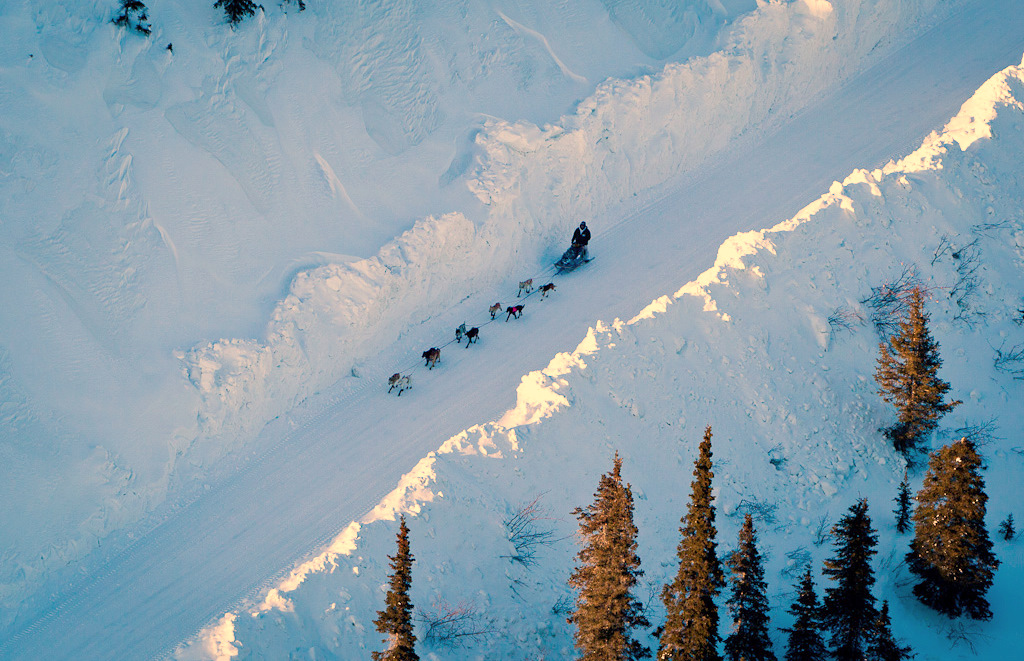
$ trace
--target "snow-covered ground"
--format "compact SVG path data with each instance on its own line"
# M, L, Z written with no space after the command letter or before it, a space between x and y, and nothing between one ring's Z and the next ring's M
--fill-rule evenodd
M82 658L148 657L171 646L252 595L263 595L295 559L317 551L392 490L401 474L451 436L515 405L514 385L561 350L574 346L596 319L629 318L652 298L676 289L712 262L715 248L734 231L771 226L853 169L908 152L984 79L1022 53L1022 9L1011 1L311 3L302 15L276 7L232 33L213 12L172 3L151 8L152 41L121 35L97 18L110 9L92 2L66 8L27 3L2 8L3 308L19 314L0 318L0 653L31 659L39 651ZM414 374L414 389L399 400L385 397L380 385L398 367L412 367L422 348L443 342L460 321L483 322L487 305L514 296L516 279L543 272L580 218L593 219L599 259L584 272L562 279L551 302L530 298L524 320L484 327L480 347L446 348L442 372ZM349 659L338 645L374 644L371 598L353 597L349 613L365 631L354 637L328 634L339 620L270 614L236 620L235 633L249 654L262 647L286 654L298 645ZM564 503L580 504L607 462L608 431L580 456L548 469L565 476ZM493 528L507 502L520 502L546 473L515 476L518 489L478 493L477 501L497 503L454 525L462 530L478 518ZM386 525L367 526L354 549L377 574L392 533ZM625 371L616 387L575 396L579 420L611 416L600 397L623 399ZM677 517L687 482L690 438L675 434L684 488L645 519ZM844 489L829 508L837 512L849 485L841 469L818 482ZM877 455L892 461L877 444L842 445L847 456ZM268 618L282 617L287 637L259 638ZM423 569L458 545L417 550ZM485 597L504 613L515 609L495 583ZM873 473L867 488L889 489L888 472ZM481 478L476 463L449 498ZM545 570L553 593L564 593L564 576ZM680 398L661 388L678 427ZM712 421L725 439L743 420ZM537 462L535 446L505 456ZM317 596L294 598L298 609L319 607ZM528 639L539 620L510 626ZM551 631L552 645L565 647L565 628ZM561 504L543 500L565 527ZM779 503L787 518L802 502ZM595 347L619 331L597 331ZM739 485L747 468L727 473ZM703 426L685 409L691 431Z
M1014 657L1018 647L1016 593L1024 574L1019 544L995 543L1003 564L990 595L995 616L990 623L951 621L917 604L901 559L910 536L896 534L891 508L906 464L877 431L893 417L878 397L872 376L879 338L869 300L873 289L911 277L929 290L928 307L945 362L943 374L964 404L945 421L935 440L938 445L974 430L988 457L989 529L1018 507L1024 466L1021 438L1024 360L996 369L996 351L1024 347L1024 180L1019 157L1024 147L1024 62L990 79L945 128L904 159L873 170L857 170L791 219L768 230L740 233L723 243L714 266L673 294L660 297L629 321L599 322L574 351L558 354L546 367L522 378L515 405L499 419L458 433L422 460L376 508L248 608L226 614L177 658L362 658L381 644L371 622L382 602L397 513L409 514L415 563L413 597L424 659L572 659L571 629L564 621L574 551L572 508L589 503L598 478L618 450L636 495L640 556L646 561L641 593L655 623L664 618L654 594L673 577L678 521L685 509L697 443L706 424L714 425L715 492L723 554L732 547L744 512L753 514L767 558L774 625L783 627L797 577L807 561L818 567L833 549L820 535L858 498L867 496L880 540L875 594L892 603L895 630L925 659ZM512 517L525 511L540 544L517 549L507 527ZM428 623L454 611L461 619L431 639Z

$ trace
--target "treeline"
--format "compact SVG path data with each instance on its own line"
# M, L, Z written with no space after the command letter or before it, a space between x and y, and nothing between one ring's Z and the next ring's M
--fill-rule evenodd
M640 632L652 633L659 641L654 657L661 661L777 661L771 638L770 609L762 560L752 515L746 513L735 551L719 558L713 499L712 429L708 427L699 446L687 509L681 520L676 575L660 590L666 618L651 632L646 608L633 592L643 574L637 548L632 488L622 477L622 460L616 453L611 471L600 477L592 504L573 511L579 525L580 548L576 566L568 581L576 596L566 622L574 627L574 644L582 661L631 661L652 657L652 650L637 639ZM912 591L920 602L948 616L988 620L992 615L986 596L998 564L984 522L987 500L980 472L983 464L974 443L966 438L933 451L912 515L908 499L897 496L897 525L912 522L914 534L905 557L908 569L917 579ZM786 630L785 661L900 661L914 656L893 634L887 599L876 599L873 564L878 538L865 499L859 499L831 529L834 549L820 571L828 583L819 601L812 568L806 567L794 589L796 596L788 608L794 623ZM401 518L385 606L373 623L385 636L386 650L372 653L376 661L411 661L417 658L410 597L412 557L405 518ZM724 604L731 620L728 634L722 639L719 602L725 589L729 589Z
M576 595L566 621L574 627L574 644L582 661L632 661L653 656L637 636L645 631L659 640L654 655L659 661L777 661L771 638L770 606L753 517L746 513L735 552L719 558L713 494L712 431L709 425L699 445L687 511L682 515L676 557L678 572L660 591L666 618L652 631L647 609L633 592L643 574L637 548L632 489L622 476L622 460L616 452L611 471L601 476L592 503L573 512L579 526L580 549L568 583ZM981 473L983 463L974 440L968 436L931 452L921 489L912 497L906 473L896 496L895 526L899 534L914 531L904 561L915 578L913 593L922 604L949 616L988 620L992 615L986 596L998 564L985 525L987 498ZM784 661L900 661L914 656L892 633L888 600L875 598L873 561L878 539L865 499L859 499L831 529L834 550L820 571L828 583L819 601L812 568L807 565L794 589L796 596L788 608L794 623L785 630ZM913 464L942 417L961 402L945 400L951 386L938 378L939 348L929 331L923 290L918 285L907 290L904 318L893 324L893 335L880 345L875 377L881 397L896 408L897 421L882 432ZM398 553L391 558L392 573L385 608L375 621L378 631L387 635L385 651L373 653L374 660L412 661L416 656L409 596L412 556L409 550L408 528L403 517L398 536ZM723 640L719 621L721 592L728 589L724 605L732 623ZM1012 514L1000 524L999 534L1008 541L1016 535Z

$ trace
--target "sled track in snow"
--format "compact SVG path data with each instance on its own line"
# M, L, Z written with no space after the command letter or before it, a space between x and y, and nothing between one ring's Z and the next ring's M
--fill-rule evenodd
M321 549L350 522L359 519L394 488L398 476L449 436L503 409L520 376L545 365L552 354L579 340L595 318L623 314L677 287L710 265L722 240L737 231L763 228L790 216L856 167L873 167L892 154L909 152L927 132L941 125L982 82L1003 66L1018 63L1024 46L1024 9L1007 0L974 4L930 30L752 146L742 141L695 174L593 225L603 228L594 241L602 247L602 267L559 286L557 314L535 314L528 335L481 345L470 361L455 358L438 377L415 383L412 397L385 401L387 369L379 363L398 352L384 351L366 372L381 375L335 386L303 403L295 429L282 430L280 420L265 429L267 445L207 492L195 486L184 499L159 511L136 531L140 533L86 578L75 583L34 622L0 644L0 656L7 658L142 658L166 656L175 644L239 603L244 603L279 582L311 548ZM652 260L641 261L653 240L665 246ZM254 499L259 507L282 508L268 516L252 510ZM615 275L631 270L628 288ZM977 44L962 34L987 34ZM254 534L252 527L267 527L267 535ZM387 419L374 421L375 410Z

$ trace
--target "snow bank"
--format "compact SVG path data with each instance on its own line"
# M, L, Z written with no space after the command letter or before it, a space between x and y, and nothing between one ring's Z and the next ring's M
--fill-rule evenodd
M569 597L565 581L574 563L572 508L589 502L599 474L608 470L615 450L625 457L624 476L633 485L645 578L638 591L656 624L662 617L657 588L672 575L678 520L684 512L696 446L706 423L714 427L715 485L722 553L732 546L744 512L754 515L766 564L774 627L789 624L784 611L804 563L817 567L832 549L821 535L857 497L867 497L880 537L876 594L891 601L895 630L925 658L969 657L1011 658L1016 634L1015 587L1024 572L1020 554L996 543L1004 562L990 596L997 616L991 623L953 624L916 604L899 560L908 539L897 535L888 513L905 465L877 431L893 419L871 380L879 337L872 324L871 290L909 275L929 290L928 309L944 360L943 374L964 404L945 420L935 442L976 431L979 422L992 421L998 431L983 432L990 500L990 528L1018 503L1018 489L1024 474L1016 431L1024 422L1020 380L994 363L996 349L1024 345L1024 181L1018 161L1024 145L1024 64L1006 69L984 85L953 120L912 154L877 170L858 170L789 220L763 231L738 234L723 245L714 266L672 295L659 298L628 322L598 323L574 352L556 356L546 369L524 376L515 407L500 420L459 433L419 465L368 519L343 533L333 551L301 566L259 605L233 614L232 644L240 659L299 654L313 658L361 658L381 644L371 622L383 599L395 511L409 513L419 652L429 659L570 658L572 633L564 621ZM509 534L507 521L533 504L532 530L550 533L527 559ZM456 607L473 635L451 641L430 634L429 623ZM219 624L177 652L180 659L188 656L217 637Z
M413 322L461 299L462 292L491 288L514 270L540 269L580 218L591 218L632 195L695 168L742 136L763 133L857 71L937 10L950 11L958 4L923 0L860 0L835 7L824 0L764 3L729 30L726 49L684 64L672 64L656 75L608 82L556 125L537 126L526 122L488 121L475 138L476 157L465 181L487 211L477 220L455 213L423 220L369 259L318 268L298 275L289 294L276 308L261 340L223 340L196 346L184 356L183 366L202 400L199 416L202 428L201 452L222 453L301 400L347 374L360 360L387 345Z

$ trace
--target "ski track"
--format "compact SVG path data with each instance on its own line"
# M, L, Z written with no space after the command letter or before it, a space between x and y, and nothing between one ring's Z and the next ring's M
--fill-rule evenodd
M441 311L363 368L364 379L344 379L294 412L297 427L273 440L219 484L159 510L143 533L95 571L69 585L51 609L0 645L3 659L164 657L179 642L245 598L261 593L289 572L292 563L310 554L379 502L408 469L447 438L476 423L491 419L512 405L521 374L544 367L552 354L576 343L596 318L629 317L644 303L693 278L709 264L722 241L734 232L765 227L789 216L856 167L871 167L912 149L927 132L941 125L984 80L999 68L1019 60L1024 44L1024 12L1006 0L976 4L940 23L755 145L740 143L697 173L591 224L601 229L592 242L596 262L574 273L557 277L558 289L547 301L530 300L521 320L489 324L472 349L446 347L438 370L415 369L413 388L400 399L386 393L385 379L396 364L409 364L422 348L412 338L447 337L463 314L482 327L489 302L513 300L512 294L471 294L457 309ZM653 243L671 247L644 259ZM981 44L959 35L990 33ZM263 434L278 434L279 424L270 424Z

